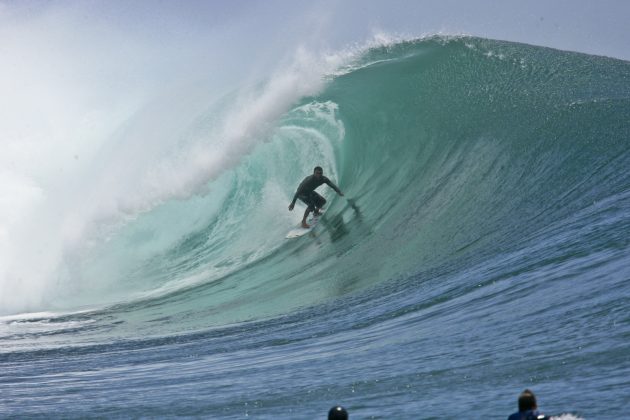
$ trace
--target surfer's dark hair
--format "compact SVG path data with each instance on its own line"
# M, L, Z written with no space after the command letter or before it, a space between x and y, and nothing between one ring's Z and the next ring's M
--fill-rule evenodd
M519 397L518 401L519 411L525 411L535 409L537 408L536 398L532 391L526 388Z
M314 172L319 171L323 172L323 171L322 167L318 166L317 165L314 169Z
M348 414L345 408L344 408L340 406L335 406L330 409L328 415L328 420L348 420Z

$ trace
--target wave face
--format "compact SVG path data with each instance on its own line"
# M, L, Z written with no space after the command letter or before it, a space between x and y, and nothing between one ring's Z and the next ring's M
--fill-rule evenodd
M371 48L330 77L319 93L309 93L278 118L264 120L265 130L255 131L256 144L224 154L230 162L194 195L164 199L65 253L42 313L6 316L0 321L1 359L5 368L1 387L5 404L0 413L99 415L116 414L157 416L170 414L270 418L283 411L293 418L321 417L335 402L346 405L353 416L436 417L455 417L463 405L488 416L509 414L516 394L526 387L535 388L546 412L571 412L595 418L620 418L628 403L623 387L629 370L630 220L630 66L628 62L512 43L465 37L436 37ZM286 211L297 184L319 164L346 194L344 199L325 187L319 189L329 201L327 212L313 234L289 241L283 237L299 220L304 207ZM219 104L196 119L193 132L208 130L221 113ZM79 395L75 402L64 399L68 391ZM65 383L49 387L61 375Z

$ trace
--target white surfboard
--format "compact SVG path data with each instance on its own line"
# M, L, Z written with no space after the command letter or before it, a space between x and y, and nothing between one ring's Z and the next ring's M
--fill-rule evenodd
M323 212L321 212L319 216L313 216L308 218L307 223L311 227L307 228L301 227L301 222L298 227L293 229L287 233L286 238L289 239L296 238L304 235L312 231L316 227Z

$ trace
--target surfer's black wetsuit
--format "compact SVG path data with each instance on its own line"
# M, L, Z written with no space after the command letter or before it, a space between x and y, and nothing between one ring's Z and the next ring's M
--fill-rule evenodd
M306 204L311 211L313 211L317 208L321 208L326 202L326 200L314 190L321 185L325 183L332 188L339 194L341 194L340 189L325 176L316 177L315 175L310 175L303 180L299 186L292 200L292 204L293 206L298 198Z
M527 410L525 411L520 411L509 416L507 420L549 420L550 417L545 415L541 413L537 410Z

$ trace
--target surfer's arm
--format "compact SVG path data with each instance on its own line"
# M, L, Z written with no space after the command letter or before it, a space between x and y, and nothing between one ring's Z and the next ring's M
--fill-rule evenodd
M294 195L291 203L289 206L289 210L293 210L293 208L299 195L303 193L306 185L307 185L307 180L310 178L308 177L301 182L296 191Z
M298 196L300 192L300 187L302 186L301 184L299 188L298 186L298 190L295 193L291 202L289 206L289 210L292 211L294 207L297 200Z
M340 196L344 196L343 192L331 181L329 180L331 179L326 178L325 181L325 183L331 187L332 189L336 191L336 193L340 195Z

